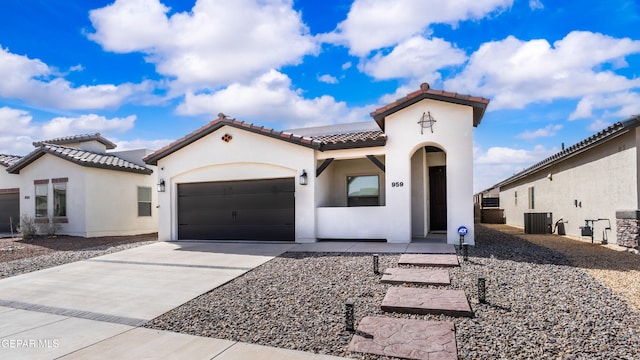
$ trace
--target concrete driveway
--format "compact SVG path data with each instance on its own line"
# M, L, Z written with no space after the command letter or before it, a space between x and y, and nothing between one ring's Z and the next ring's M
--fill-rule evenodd
M218 243L192 242L161 242L112 254L0 280L0 359L30 359L77 358L88 359L127 358L131 359L176 358L204 359L221 358L324 358L322 356L235 342L140 328L138 326L192 299L235 278L288 250L294 244ZM250 356L256 352L263 356Z

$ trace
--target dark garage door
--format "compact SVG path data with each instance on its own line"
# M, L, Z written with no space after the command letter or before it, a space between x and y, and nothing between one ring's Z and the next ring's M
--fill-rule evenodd
M295 234L295 200L294 196L295 186L294 178L279 179L215 182L178 184L178 239L241 240L284 240L293 241Z
M0 232L11 232L10 223L13 223L14 230L19 224L19 192L13 193L4 193L0 194Z

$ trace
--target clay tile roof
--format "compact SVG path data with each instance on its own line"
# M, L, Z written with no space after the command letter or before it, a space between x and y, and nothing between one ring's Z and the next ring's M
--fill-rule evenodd
M150 174L154 171L150 169L133 163L109 154L101 154L92 152L63 146L55 144L41 143L38 148L6 169L11 173L19 173L21 169L27 166L41 157L45 154L50 154L79 165L81 166L128 172L144 174Z
M618 122L595 134L551 156L518 173L495 185L494 187L498 187L505 186L523 178L531 174L542 170L549 167L554 164L574 156L628 132L630 130L640 126L640 115L636 115L621 122Z
M33 142L33 145L37 147L46 144L65 145L69 144L85 142L90 141L97 141L105 145L107 149L115 149L117 145L100 135L100 133L96 133L94 134L86 134L63 137L41 141Z
M440 90L431 89L428 83L423 83L419 90L412 92L401 98L391 103L377 109L370 114L378 124L383 131L384 129L386 115L387 116L424 99L430 99L470 106L473 107L473 122L474 126L479 126L487 106L491 100L481 97Z
M322 151L329 150L353 148L377 146L384 146L386 142L386 135L381 131L358 132L347 134L340 134L328 136L305 136L283 131L276 130L229 118L219 113L219 117L204 126L160 149L147 156L143 159L147 164L156 165L159 160L213 132L224 126L229 126L248 131L265 136L299 145Z
M325 150L342 149L362 147L383 146L386 144L386 134L379 130L375 131L367 131L328 135L314 136L313 139L322 143L322 149Z
M5 166L3 167L8 167L14 164L22 158L21 156L14 155L0 154L0 165Z

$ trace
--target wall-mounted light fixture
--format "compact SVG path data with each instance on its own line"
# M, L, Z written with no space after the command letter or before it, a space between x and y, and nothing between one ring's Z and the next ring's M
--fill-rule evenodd
M160 179L159 183L157 185L157 191L160 192L165 192L165 183L164 179Z
M299 184L302 185L307 185L308 183L308 176L306 170L302 170L302 172L300 176L299 177Z
M553 177L551 173L550 172L547 176L547 177L551 182L553 179Z

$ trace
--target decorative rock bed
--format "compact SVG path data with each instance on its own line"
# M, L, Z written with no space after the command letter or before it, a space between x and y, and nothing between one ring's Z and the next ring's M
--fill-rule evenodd
M469 261L460 263L460 268L450 268L451 289L464 290L471 301L475 318L456 318L443 315L386 314L379 308L389 285L380 283L380 275L373 274L370 254L287 253L220 287L199 297L148 323L147 327L292 349L363 359L378 359L377 355L350 353L347 348L353 334L345 331L344 304L347 299L354 299L356 323L367 316L446 321L455 323L458 354L465 359L546 359L640 359L640 315L609 289L595 280L581 269L573 266L562 254L504 233L477 226L476 231L476 247L471 249ZM487 303L477 303L477 279L480 275L487 279ZM380 270L396 266L400 255L380 254Z

